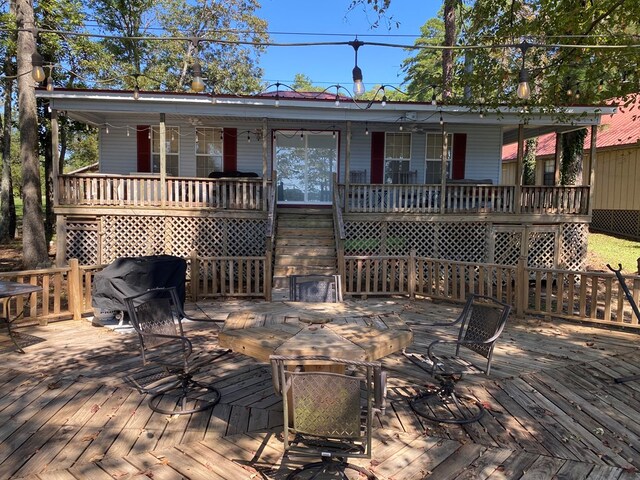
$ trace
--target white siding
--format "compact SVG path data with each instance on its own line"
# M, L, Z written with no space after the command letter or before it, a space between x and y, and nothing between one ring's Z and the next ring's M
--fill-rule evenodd
M495 184L499 183L501 174L501 151L502 131L500 126L456 125L447 129L447 133L467 133L465 179L491 179ZM108 135L102 126L100 133L100 169L102 173L127 174L137 171L136 125L158 125L158 121L130 120L129 129L131 135L127 136L127 123L114 114L105 121L110 124ZM228 128L238 128L238 170L254 172L261 176L263 168L262 141L256 133L262 131L262 120L224 122L200 117L198 126ZM340 179L344 178L346 150L346 123L330 123L269 120L267 131L267 169L269 173L273 167L273 134L275 130L337 131L339 135L339 152L338 156ZM352 123L351 152L350 170L366 170L370 179L371 172L371 133L375 131L398 132L398 123L380 124L368 124L369 135L365 134L365 123ZM196 175L195 142L195 126L184 119L177 121L168 118L167 125L180 127L180 175L190 177ZM412 132L412 138L410 170L418 170L418 181L424 181L426 136L424 132ZM252 140L247 142L248 131Z

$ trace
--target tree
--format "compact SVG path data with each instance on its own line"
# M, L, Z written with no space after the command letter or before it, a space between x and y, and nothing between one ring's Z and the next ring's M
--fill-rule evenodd
M296 73L294 77L294 82L291 86L295 91L300 92L320 92L324 90L324 88L312 85L312 81L307 75L300 73Z
M14 200L11 170L11 159L13 112L12 108L15 77L15 60L16 34L9 31L3 36L1 44L4 58L3 73L5 78L3 88L3 115L0 121L1 136L0 141L2 153L2 170L0 186L0 242L7 242L15 237L17 221ZM15 25L15 2L10 2L9 7L9 12L3 13L2 24L7 25Z
M23 247L23 264L26 269L44 267L49 265L49 261L42 214L41 188L38 149L38 129L35 92L31 75L32 65L32 54L35 50L35 41L32 29L35 28L33 6L30 0L16 0L16 14L18 30L17 55L17 64L19 104L20 156L22 164L23 186L23 225L22 229Z

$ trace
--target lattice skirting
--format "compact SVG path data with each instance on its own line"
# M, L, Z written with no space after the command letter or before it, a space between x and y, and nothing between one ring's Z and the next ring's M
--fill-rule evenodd
M348 220L345 224L346 239L345 244L345 255L349 256L392 255L409 255L411 250L415 250L417 256L465 262L486 263L494 263L502 265L516 265L519 257L523 254L528 260L528 266L544 268L562 268L577 270L582 268L586 259L588 225L581 223L569 223L557 225L526 227L515 225L494 225L488 222L436 222L414 221L358 221Z
M591 226L593 230L615 234L640 240L640 210L593 210Z
M266 245L266 219L240 218L217 218L111 215L106 215L88 223L67 219L67 258L78 258L81 264L107 264L120 257L168 254L187 258L194 249L198 251L198 255L207 257L228 256L264 256Z

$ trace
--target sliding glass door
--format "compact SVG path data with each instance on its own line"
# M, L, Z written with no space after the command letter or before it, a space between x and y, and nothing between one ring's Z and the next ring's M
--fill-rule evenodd
M278 195L278 204L332 204L332 178L333 172L337 171L337 139L333 132L283 131L276 131L274 146L274 160L277 173Z

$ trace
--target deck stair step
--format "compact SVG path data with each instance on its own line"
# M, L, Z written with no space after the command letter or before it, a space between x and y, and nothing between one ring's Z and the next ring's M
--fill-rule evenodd
M274 286L281 284L286 287L286 276L297 274L334 274L336 270L336 255L333 225L333 218L331 210L323 209L279 209L277 215L277 232L275 244Z

